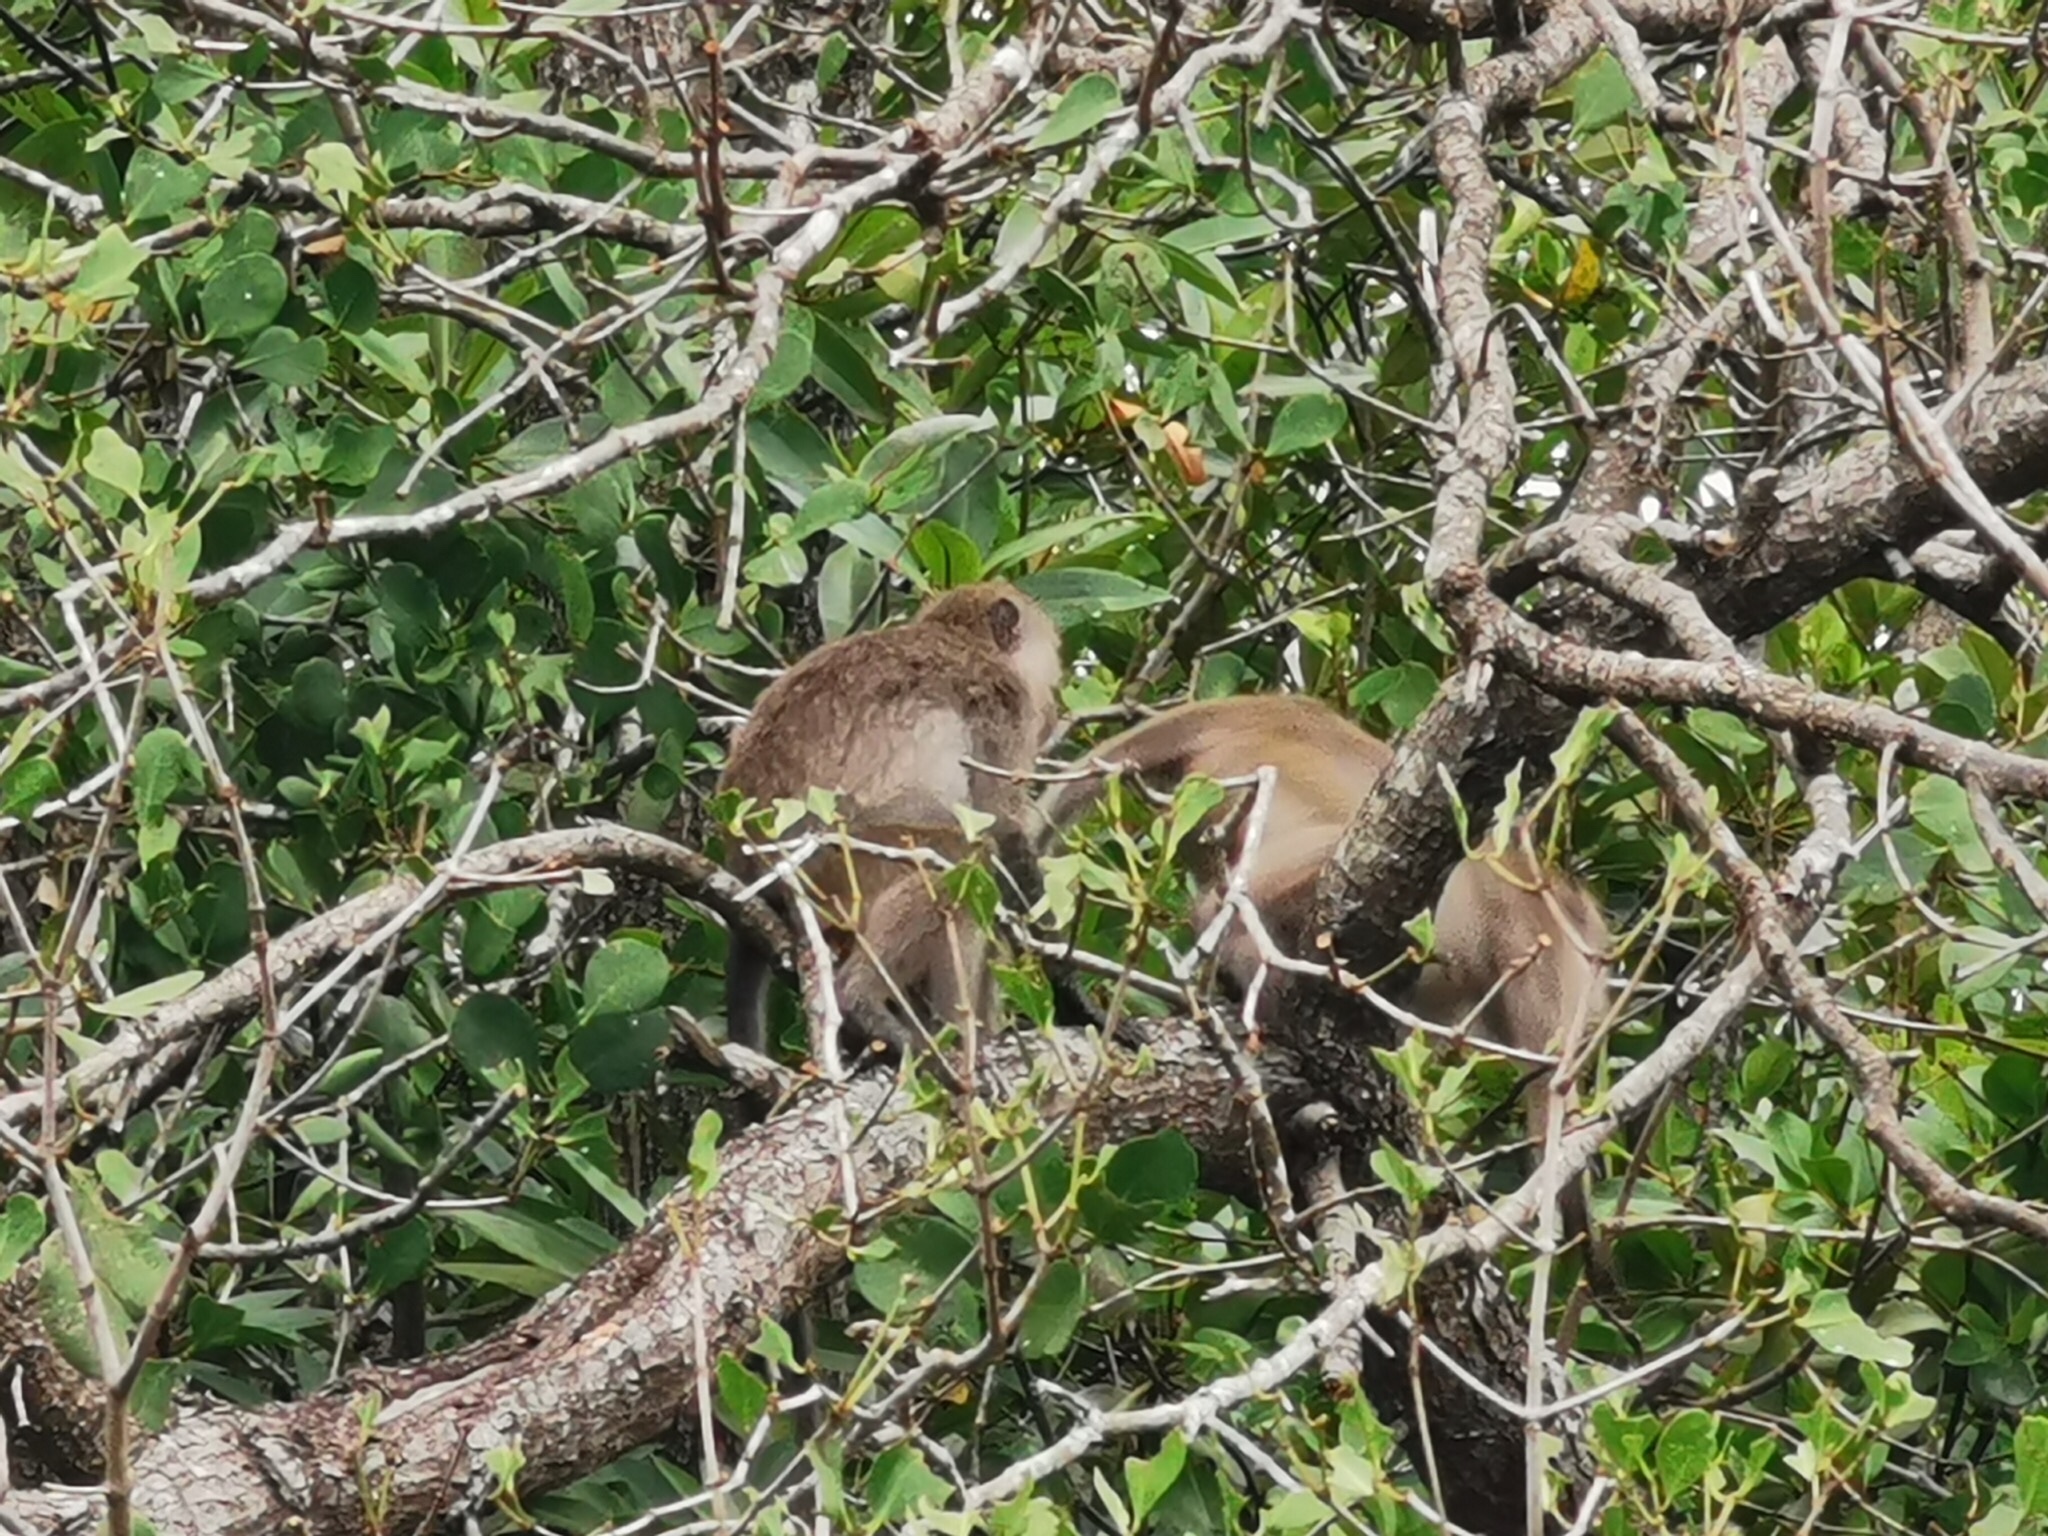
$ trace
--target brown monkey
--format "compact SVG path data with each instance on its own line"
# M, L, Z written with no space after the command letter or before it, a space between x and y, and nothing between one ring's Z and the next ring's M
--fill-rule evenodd
M920 845L957 858L969 850L953 809L964 804L996 818L992 834L1010 862L1028 846L1033 807L1024 783L1007 775L1028 772L1055 716L1062 655L1059 633L1041 606L1005 582L960 587L932 599L909 623L839 639L802 658L762 693L747 724L734 736L720 784L762 803L802 798L815 787L835 791L846 828L856 838ZM858 939L840 944L849 957L838 988L842 1008L859 1028L901 1041L904 1033L879 1000L892 995L886 977L940 1026L962 1006L985 1007L991 995L981 935L909 862L826 850L807 871L835 928ZM728 1037L755 1050L766 1048L765 1001L772 958L737 934L728 942L727 983ZM766 872L761 860L740 855L733 862L744 879Z
M1281 951L1305 959L1312 950L1311 920L1317 879L1358 808L1393 758L1389 746L1315 699L1292 695L1254 695L1193 703L1165 711L1101 745L1091 757L1163 784L1197 773L1213 778L1244 777L1269 764L1276 776L1262 835L1245 870L1246 892ZM1477 1037L1526 1051L1549 1052L1582 1035L1602 1006L1607 928L1592 897L1560 871L1538 867L1518 848L1496 859L1474 854L1455 867L1434 912L1435 952L1415 984L1413 1011L1447 1028L1468 1025ZM1223 856L1198 854L1196 921L1205 926L1222 907L1222 891L1248 832L1241 819ZM1041 812L1053 827L1072 825L1102 793L1100 779L1059 784L1042 799ZM1259 947L1242 925L1234 925L1218 950L1219 965L1240 989L1248 987L1260 967ZM1526 1095L1531 1130L1541 1139L1545 1092L1539 1079ZM1582 1194L1574 1188L1564 1196L1568 1225L1584 1229ZM1213 825L1242 807L1246 788L1210 814Z
M1193 703L1163 712L1097 747L1091 757L1163 785L1197 773L1214 778L1248 777L1265 764L1277 773L1263 832L1246 871L1247 893L1282 950L1305 956L1314 936L1307 931L1316 878L1393 755L1389 746L1319 701L1300 695L1252 695ZM1596 957L1607 947L1606 928L1588 894L1557 870L1535 871L1517 850L1498 862L1476 854L1455 868L1436 910L1436 958L1423 977L1431 1018L1456 1023L1472 1012L1474 1034L1523 1050L1544 1051L1565 1024L1597 1004L1601 988ZM1042 816L1055 828L1073 824L1101 794L1100 779L1057 784L1041 801ZM1236 933L1221 957L1227 971L1242 984L1257 967L1256 947ZM1212 821L1231 815L1252 791L1244 788L1212 814ZM1220 860L1199 874L1219 887L1231 865ZM1197 918L1213 917L1220 892L1211 889ZM1244 850L1242 825L1227 852L1231 862ZM1489 1000L1486 994L1503 975L1509 978Z

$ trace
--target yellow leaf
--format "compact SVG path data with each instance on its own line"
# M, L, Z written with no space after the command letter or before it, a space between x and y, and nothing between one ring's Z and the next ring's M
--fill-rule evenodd
M1583 237L1578 240L1573 261L1560 292L1560 304L1566 307L1582 304L1596 293L1601 283L1601 266L1598 253L1592 241Z

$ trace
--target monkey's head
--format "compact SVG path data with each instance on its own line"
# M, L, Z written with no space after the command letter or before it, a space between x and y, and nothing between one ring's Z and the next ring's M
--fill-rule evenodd
M1034 698L1049 702L1056 696L1063 669L1061 634L1047 613L1037 602L1007 582L990 581L954 588L936 596L919 612L918 621L964 631L993 646L1025 683Z

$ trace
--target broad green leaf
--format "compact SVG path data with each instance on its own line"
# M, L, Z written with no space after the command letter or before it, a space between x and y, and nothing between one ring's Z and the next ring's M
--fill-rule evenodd
M346 209L350 202L362 197L366 189L362 165L348 144L333 141L309 147L302 158L313 187L337 206Z
M573 1279L607 1256L609 1246L586 1241L562 1222L516 1206L507 1208L466 1208L449 1212L449 1219L503 1251L552 1274L557 1282Z
M42 1202L23 1191L10 1196L4 1208L0 1208L0 1284L9 1279L24 1259L33 1252L44 1237L45 1223Z
M300 338L287 327L273 326L266 329L243 350L239 365L271 383L290 388L307 388L319 381L327 368L328 354L326 343L317 337Z
M1322 446L1336 436L1347 424L1347 414L1342 404L1334 395L1326 392L1289 398L1283 403L1274 421L1265 450L1267 457L1276 458Z
M2013 1443L2015 1480L2022 1508L2026 1514L2037 1519L2048 1517L2048 1416L2031 1414L2021 1420L2014 1432Z
M146 822L161 818L173 795L182 789L202 787L205 781L202 764L183 732L167 727L156 727L135 742L131 789L138 816Z
M1149 1458L1127 1458L1123 1465L1124 1481L1129 1500L1133 1529L1141 1528L1150 1513L1180 1478L1187 1462L1187 1443L1182 1433L1177 1429L1168 1433L1157 1454Z
M1712 1415L1700 1409L1686 1409L1674 1415L1658 1438L1656 1452L1657 1471L1663 1494L1667 1502L1676 1502L1698 1485L1712 1464L1715 1446L1715 1423Z
M1027 1357L1044 1359L1064 1353L1085 1313L1088 1300L1082 1271L1071 1259L1054 1260L1025 1312L1021 1328L1020 1344Z
M138 1218L116 1216L104 1203L97 1180L75 1170L71 1180L78 1219L100 1288L119 1300L129 1317L140 1318L157 1298L170 1273L170 1255L166 1247L153 1236Z
M288 280L282 267L269 255L251 253L234 258L217 270L201 288L199 302L206 333L215 340L229 340L256 335L275 320L288 293Z
M669 962L660 949L640 938L616 938L592 955L584 970L583 1016L587 1019L605 1015L630 1013L649 1008L659 1001L670 977Z
M1035 151L1067 143L1093 131L1122 105L1122 94L1112 76L1100 73L1084 75L1070 86L1028 147Z
M951 1485L931 1471L921 1451L911 1445L897 1445L877 1456L869 1477L867 1490L873 1516L885 1528L900 1523L926 1501L941 1505L951 1492Z
M753 392L750 409L760 411L780 401L810 379L812 370L814 325L809 309L796 304L787 311L778 345Z
M602 1093L627 1092L653 1086L660 1057L670 1035L667 1017L657 1009L637 1013L607 1013L592 1019L578 1030L570 1043L570 1056L594 1090Z
M64 788L62 774L46 757L34 756L17 762L0 774L0 815L24 817L40 805L61 798Z
M1122 1144L1112 1155L1103 1174L1105 1187L1127 1201L1177 1205L1193 1197L1199 1174L1199 1161L1192 1146L1179 1131L1167 1131Z
M125 216L129 221L146 221L185 210L206 188L210 178L204 167L179 163L156 149L145 146L137 150L130 162L123 188L122 205Z
M1057 624L1063 625L1082 619L1149 608L1169 600L1170 593L1121 572L1083 567L1066 567L1039 571L1019 580L1018 585L1042 604Z
M119 226L110 225L98 234L79 267L78 274L69 289L70 300L76 306L116 300L132 296L138 291L132 275L150 257L145 250L137 246Z
M719 1403L728 1422L735 1431L743 1436L749 1434L766 1410L770 1397L769 1385L730 1355L721 1355L717 1361L716 1374Z
M148 982L108 999L96 1001L91 1004L94 1012L113 1018L134 1019L144 1018L165 1005L187 994L205 978L205 973L198 970L187 970Z
M52 1230L41 1245L36 1274L36 1297L42 1325L68 1363L90 1380L102 1379L102 1363L77 1276L72 1267L67 1246L58 1232ZM127 1321L117 1300L102 1292L117 1347L125 1347Z
M965 534L948 524L929 521L919 528L910 541L910 548L923 572L933 585L943 589L969 584L982 579L981 553Z
M463 1066L481 1078L505 1062L518 1060L537 1070L540 1057L538 1029L530 1012L517 999L481 990L465 1000L450 1022L450 1049Z
M873 492L865 480L841 478L829 481L812 492L805 501L793 522L788 537L793 541L800 541L861 516L868 510Z
M111 427L103 426L95 429L81 465L91 477L121 492L130 500L139 504L142 498L143 462L141 454Z
M1909 1366L1915 1356L1911 1345L1904 1339L1886 1337L1856 1312L1846 1291L1828 1290L1815 1294L1798 1325L1830 1353L1898 1368Z
M1620 64L1609 51L1602 49L1572 78L1573 130L1575 134L1590 134L1629 115L1636 104L1635 95Z
M724 1122L716 1110L706 1109L698 1118L693 1130L688 1159L692 1191L700 1198L708 1197L716 1188L719 1180L718 1145Z

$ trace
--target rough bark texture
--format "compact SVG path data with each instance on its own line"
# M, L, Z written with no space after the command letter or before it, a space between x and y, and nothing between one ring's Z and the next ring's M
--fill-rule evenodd
M497 1335L411 1368L359 1370L330 1393L258 1410L222 1409L191 1415L148 1443L138 1455L137 1505L161 1536L346 1536L425 1527L475 1507L496 1486L483 1458L495 1447L517 1444L525 1460L519 1486L529 1495L562 1485L667 1432L692 1400L701 1368L758 1338L762 1318L800 1308L840 1271L844 1247L806 1218L844 1203L849 1178L863 1210L887 1201L924 1170L937 1125L894 1093L888 1077L867 1073L837 1099L821 1090L783 1114L734 1138L721 1152L719 1186L701 1201L678 1195L617 1253ZM1012 1036L991 1049L991 1066L1017 1080L1063 1051L1052 1080L1083 1083L1095 1133L1121 1139L1176 1126L1226 1168L1241 1160L1245 1136L1229 1081L1198 1030L1158 1030L1145 1040L1161 1070L1094 1078L1086 1045L1070 1036L1047 1042ZM96 1500L68 1490L0 1492L0 1513L38 1532L96 1514ZM843 1159L837 1116L855 1130ZM379 1405L366 1434L360 1417L372 1401Z

